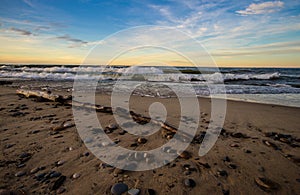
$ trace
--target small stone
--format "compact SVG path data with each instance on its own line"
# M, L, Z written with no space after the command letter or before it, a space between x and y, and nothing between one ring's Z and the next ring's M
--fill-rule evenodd
M224 162L230 162L231 161L229 157L227 156L226 155L223 159Z
M81 175L78 173L74 173L72 177L74 178L72 179L76 179L80 177Z
M106 127L106 128L110 130L114 130L118 128L118 125L116 124L111 124Z
M258 171L263 172L265 171L265 168L261 166L261 167L258 168Z
M192 173L190 171L186 170L185 172L184 170L184 175L190 175Z
M176 153L180 156L179 157L186 159L187 159L191 158L191 154L187 151L184 151L180 153Z
M125 130L121 130L119 133L119 135L123 135L127 132Z
M239 147L239 145L235 143L233 143L229 145L231 146L229 147Z
M38 173L37 172L41 169L38 167L31 169L30 172L32 174Z
M100 144L104 147L111 145L110 144L110 142L103 142Z
M167 146L165 147L163 147L162 150L164 152L168 152L166 151L172 148L168 146Z
M56 165L59 166L63 165L65 162L64 160L61 160L57 162Z
M120 195L128 191L128 186L126 184L122 183L117 183L113 185L111 189L111 193L114 195Z
M203 158L201 158L198 160L199 164L205 167L206 168L210 168L210 166L206 160L204 159L206 158L201 157Z
M232 133L231 136L235 138L248 138L248 136L239 132L235 132L237 133Z
M146 140L148 139L141 137L137 139L137 142L140 144L144 144L148 141Z
M59 187L63 184L66 179L66 176L63 176L63 175L59 177L54 183L51 189L51 190L55 190L59 189Z
M146 191L146 195L155 195L155 193L156 195L155 190L151 189L147 189Z
M65 188L61 187L57 189L56 192L57 194L61 194L65 192L67 190Z
M245 149L244 152L250 154L248 153L252 153L252 151L247 149Z
M184 185L187 187L194 187L196 184L194 180L192 179L185 179L184 181Z
M217 170L217 174L220 176L227 177L228 175L227 171L223 170L219 170L218 172Z
M238 166L232 163L231 163L227 165L229 166L228 167L232 169L236 169L237 167Z
M20 171L15 174L16 177L20 177L26 175L26 172L24 171Z
M129 195L138 195L140 192L140 190L138 189L130 189L128 192Z
M23 163L15 165L18 167L16 168L21 168L27 165Z
M51 178L53 178L61 176L61 174L62 173L58 172L55 171L48 176Z
M223 195L229 195L230 193L230 191L226 189L227 190L223 189L222 190Z
M20 153L19 158L21 158L21 159L30 157L31 155L32 154L26 152L21 154Z
M12 147L16 144L6 144L5 147L7 149Z

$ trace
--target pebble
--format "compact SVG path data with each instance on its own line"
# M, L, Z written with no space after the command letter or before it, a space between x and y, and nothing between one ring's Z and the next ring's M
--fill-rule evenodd
M245 149L244 152L250 154L248 153L252 153L252 151L247 149Z
M222 176L227 177L228 175L227 171L223 170L219 170L218 172L217 170L217 174L220 176Z
M26 172L24 171L20 171L15 174L16 177L20 177L26 175Z
M51 178L57 177L61 176L61 173L59 172L53 171L55 172L53 172L48 176Z
M146 191L146 195L155 195L155 193L156 195L155 190L151 189L147 189Z
M229 147L239 147L239 144L233 143L229 145L231 146Z
M198 161L200 165L204 166L206 168L210 168L210 166L207 161L203 158L200 158Z
M12 147L16 144L6 144L5 147L7 149Z
M23 163L20 164L19 165L18 163L17 168L21 168L25 166L27 166Z
M239 132L235 133L232 133L231 136L235 138L248 138L248 136Z
M81 175L78 173L74 173L72 177L74 178L72 179L76 179L80 177Z
M258 171L263 172L265 171L265 168L261 166L261 167L258 168Z
M166 152L170 149L172 148L168 146L165 147L163 147L162 150L164 152Z
M183 151L182 153L176 153L180 156L179 157L186 159L187 159L191 158L191 154L187 151Z
M229 157L227 156L226 155L223 159L224 162L230 162L231 161Z
M41 169L38 167L31 169L30 172L32 174L38 173L37 172Z
M65 162L64 160L61 160L57 162L56 165L59 166L63 165Z
M59 188L58 188L56 192L57 194L61 194L65 192L67 190L65 188L61 187Z
M138 189L130 189L128 192L129 195L138 195L140 192L140 190Z
M194 187L196 184L194 180L192 179L185 179L184 181L184 185L187 187Z
M51 189L51 190L55 190L59 189L62 184L63 184L66 179L66 176L63 175L59 177L54 183Z
M119 133L119 135L123 135L127 132L125 130L121 130Z
M26 152L21 154L20 153L19 158L23 158L21 159L26 158L27 158L31 156L31 154Z
M229 195L230 193L230 191L228 190L222 189L222 191L223 195Z
M126 184L122 183L117 183L113 185L111 189L111 193L114 195L122 195L120 194L124 193L128 191L128 186Z
M238 166L232 163L231 163L227 165L229 166L228 167L232 169L236 169L237 167Z
M144 144L148 141L146 140L148 139L141 137L137 139L137 142L140 144Z
M106 128L110 130L114 130L118 128L118 125L116 124L111 124L106 127Z

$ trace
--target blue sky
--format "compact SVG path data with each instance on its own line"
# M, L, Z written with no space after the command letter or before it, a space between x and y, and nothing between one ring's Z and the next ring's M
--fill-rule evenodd
M178 0L164 1L121 1L69 0L1 0L0 11L0 63L29 63L80 64L90 49L106 37L121 30L141 25L154 25L169 26L181 30L202 43L220 66L300 66L300 1L296 0L282 1L234 1L225 0L210 1L204 0L198 1L192 0L182 1ZM123 64L131 64L125 60Z

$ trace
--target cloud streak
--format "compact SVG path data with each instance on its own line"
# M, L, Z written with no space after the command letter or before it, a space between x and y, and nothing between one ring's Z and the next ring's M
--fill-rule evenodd
M260 4L253 3L248 6L245 10L240 10L235 12L241 15L252 15L263 14L267 14L279 11L280 9L284 7L284 3L281 1L267 1L269 2L258 3Z
M88 44L88 42L80 39L74 38L68 35L64 35L62 36L58 36L54 38L56 39L63 40L68 42L71 43L70 47L76 47Z
M33 35L33 33L27 30L17 28L13 27L12 27L8 29L9 31L18 33L22 35L27 36Z

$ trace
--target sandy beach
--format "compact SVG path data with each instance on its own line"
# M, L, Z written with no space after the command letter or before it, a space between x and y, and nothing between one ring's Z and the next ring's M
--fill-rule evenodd
M201 114L200 123L196 137L186 151L192 155L186 158L179 157L174 161L165 166L154 170L135 172L116 169L102 162L88 150L79 136L75 125L54 133L52 129L59 126L64 122L74 125L72 108L55 102L41 102L26 98L19 97L16 93L16 89L8 85L0 87L0 146L1 150L0 161L0 194L9 194L11 190L16 194L110 194L112 186L117 183L125 183L129 189L138 189L141 194L300 194L300 108L233 101L227 101L227 112L223 129L214 147L203 157L198 156L199 145L201 136L208 126L210 119L210 98L199 98ZM174 126L178 125L179 115L178 99L172 98L161 99L146 97L132 96L130 100L130 108L137 113L147 116L149 105L154 102L161 102L166 108L168 112L167 122ZM119 145L130 149L145 150L156 147L169 141L161 136L161 132L146 137L147 143L137 143L137 137L124 132L119 127L109 133L110 139L119 140ZM98 118L105 127L115 123L113 115L104 113L98 113ZM109 105L109 95L97 95L97 99L101 105ZM52 91L57 94L67 94L67 92Z

